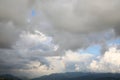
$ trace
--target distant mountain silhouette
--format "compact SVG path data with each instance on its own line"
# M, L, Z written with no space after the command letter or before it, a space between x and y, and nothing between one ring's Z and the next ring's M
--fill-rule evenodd
M115 73L117 74L107 73L86 73L76 72L73 72L69 73L64 73L54 74L48 75L33 79L31 80L120 80L120 74Z
M23 80L19 78L9 74L2 74L4 75L0 75L0 80Z
M114 73L89 73L75 72L71 72L67 73L59 73L48 75L43 76L38 78L30 79L32 80L120 80L120 74L118 73L112 74ZM29 80L29 79L25 79L21 78L21 79L12 75L8 74L3 74L5 75L0 75L0 80Z

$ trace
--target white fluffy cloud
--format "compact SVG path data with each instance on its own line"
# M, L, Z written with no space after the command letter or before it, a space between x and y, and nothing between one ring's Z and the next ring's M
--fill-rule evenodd
M41 59L40 61L31 61L29 64L25 65L29 68L27 69L21 69L23 68L16 70L20 73L23 73L31 77L38 77L44 75L55 73L71 72L80 71L86 71L86 72L88 71L87 67L92 60L94 56L95 55L89 54L87 53L83 54L76 52L70 51L66 51L64 55L62 56L41 56L49 63L41 63Z
M13 45L13 48L19 50L24 50L39 51L43 52L56 51L58 49L58 45L55 45L53 40L52 37L47 36L44 34L36 30L36 31L32 33L28 32L25 32L25 31L20 35L20 39Z
M36 77L42 75L54 73L69 72L77 72L75 71L81 72L79 71L84 72L99 72L97 73L101 72L106 73L106 72L115 73L119 73L120 71L120 62L119 64L120 58L119 60L120 54L120 50L115 47L110 47L108 51L106 51L104 55L96 55L98 56L88 53L82 53L70 51L66 51L65 54L66 55L60 56L51 56L47 57L43 56L45 57L43 58L47 60L49 64L48 66L45 64L41 64L41 62L39 61L32 61L27 65L28 69L18 69L18 72L19 70L22 74L23 72L26 73L28 75L32 75L34 74L35 75L30 77ZM32 74L30 74L31 72Z
M115 72L119 73L120 71L120 62L119 64L120 60L119 58L120 56L120 52L119 48L118 50L114 47L113 47L108 50L110 51L106 51L104 55L104 56L101 57L97 60L93 60L90 65L90 69L93 71L98 72L108 72L117 73Z
M110 47L109 50L105 51L104 55L96 55L89 53L84 53L76 52L69 50L64 53L64 55L50 56L41 56L41 54L40 52L36 54L37 53L31 52L30 54L27 50L26 53L24 50L19 52L17 51L5 50L0 50L2 54L0 54L2 57L1 59L0 57L0 61L3 61L0 66L3 71L7 70L9 73L9 70L13 72L10 73L18 73L15 75L19 75L23 76L25 75L32 78L34 77L38 77L44 75L55 73L68 72L77 72L75 71L82 72L105 72L116 73L120 73L120 62L119 64L120 58L119 60L120 54L120 50L116 48L118 47L113 46L115 47ZM7 61L6 59L7 57ZM14 68L13 66L14 64Z

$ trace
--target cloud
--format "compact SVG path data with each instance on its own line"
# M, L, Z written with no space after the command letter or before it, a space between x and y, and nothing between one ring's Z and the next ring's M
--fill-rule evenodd
M25 72L19 73L23 70L26 71L36 67L31 63L36 62L41 64L37 67L45 65L44 66L48 67L49 65L48 59L47 61L44 57L44 56L55 55L54 53L57 49L58 47L54 42L52 38L52 37L47 36L44 34L36 30L36 31L32 33L28 32L23 32L20 36L17 41L12 47L12 49L0 49L0 63L1 61L0 66L0 70L2 74L2 72L7 73L11 73L19 75L21 74L21 75ZM27 74L26 75L27 77Z
M30 77L38 77L44 75L55 73L68 72L76 71L75 67L76 67L77 64L80 64L78 65L83 67L81 67L81 71L83 71L87 69L86 67L92 59L94 56L91 54L82 54L75 52L70 51L66 51L65 54L66 55L60 56L42 56L43 60L44 58L44 63L40 63L43 61L41 60L30 61L27 65L26 64L27 69L22 68L20 69L16 69L18 72L20 76L20 73L24 73L26 75ZM46 59L47 63L45 61Z
M60 29L64 31L64 30L70 32L74 32L74 33L78 32L82 33L83 32L91 32L95 31L95 32L103 30L106 30L112 27L114 27L119 26L119 19L120 21L119 14L119 0L114 1L112 0L111 1L105 0L101 0L97 1L93 0L92 1L86 0L82 1L84 0L50 0L46 1L42 0L41 1L37 0L36 1L32 0L24 0L18 1L20 0L4 1L2 0L0 3L1 4L0 7L1 7L0 10L1 11L0 13L1 21L12 21L16 24L26 24L28 19L29 15L28 15L31 10L35 10L35 12L43 12L48 19L54 24L55 29ZM20 15L18 17L18 14L22 14ZM120 27L116 27L118 28ZM38 21L38 18L37 19Z
M47 31L50 27L44 30L43 31L43 27L47 27L44 25L40 27L39 25L39 29L47 34L52 35L56 43L58 43L61 47L62 51L63 49L67 50L70 49L75 50L80 48L81 47L85 47L89 45L91 43L98 42L104 45L106 40L101 38L105 38L100 36L105 36L107 34L104 32L110 32L114 34L114 32L112 32L113 28L115 27L116 30L116 26L119 22L119 12L118 7L119 1L109 1L109 2L106 0L99 1L91 0L93 1L83 0L85 1L79 0L55 0L57 1L51 0L47 1L41 0L42 1L37 1L34 5L35 8L34 8L36 12L44 14L44 16L45 17L41 17L47 19L46 24L50 24L52 25L51 30ZM38 20L38 16L37 19L35 17L35 21ZM89 39L90 37L94 38L90 40ZM96 34L94 37L90 35L95 35ZM43 15L40 14L40 16L43 16ZM114 37L109 38L110 39ZM39 3L40 5L37 4ZM47 22L49 21L50 23ZM99 36L99 37L96 37L97 36ZM119 28L118 26L117 28ZM117 33L116 31L115 33ZM88 36L89 38L87 38ZM112 14L109 14L110 13Z
M28 1L30 0L20 0L22 1L16 0L10 0L12 1L6 0L7 1L1 0L0 3L0 48L11 48L11 47L14 43L15 42L17 41L19 35L23 29L25 30L27 28L28 24L27 20L29 16L28 15L29 12L31 7L29 7L33 5L31 4L35 2L32 0Z
M34 61L31 64L27 65L33 68L31 69L26 70L28 75L29 72L37 74L34 76L40 76L38 75L40 72L41 75L54 73L69 72L95 72L99 73L103 72L104 73L108 72L113 73L118 73L120 72L119 67L120 66L119 62L120 50L115 47L110 47L108 51L106 51L104 55L96 55L88 53L82 53L70 51L66 51L65 54L66 55L60 56L55 56L43 57L49 62L49 66L44 65L46 64L40 65L42 63ZM42 71L43 74L41 74ZM23 70L24 72L24 69Z
M16 49L20 50L20 49L24 50L28 50L35 51L40 50L42 52L47 51L45 52L49 51L47 52L52 51L56 51L58 47L59 46L55 45L53 40L52 37L47 36L44 34L36 30L36 31L32 33L29 32L25 32L25 31L20 35L20 39L14 44L16 45L13 45L13 48Z
M98 72L108 72L117 73L115 72L119 73L120 71L119 67L120 68L119 60L120 62L119 58L120 56L120 52L119 48L118 50L114 47L112 47L108 50L110 51L106 51L103 57L102 57L97 61L93 60L90 65L90 67L93 71Z
M89 43L95 42L99 40L93 40L88 42L88 39L85 38L91 36L85 33L90 33L97 32L98 34L97 36L102 36L102 34L99 35L98 31L99 32L103 31L103 34L107 29L108 33L110 29L114 27L113 25L114 25L119 21L119 17L115 17L119 15L115 15L114 13L116 13L117 14L119 11L117 6L119 2L120 1L111 1L107 2L107 0L103 1L104 0L97 1L91 0L93 1L83 0L85 1L79 0L55 0L57 1L51 0L47 1L41 0L42 1L36 0L37 1L29 0L24 0L18 1L12 0L11 2L7 1L1 1L1 9L0 15L1 19L1 23L5 25L10 21L12 22L14 27L12 30L8 27L11 25L7 25L6 29L0 29L2 31L4 31L0 34L4 34L4 33L8 36L4 37L6 38L2 37L6 35L1 35L1 41L1 45L4 45L3 48L8 47L6 46L11 47L14 43L23 30L25 31L27 30L30 32L37 30L46 34L48 34L53 37L54 41L60 45L61 46L60 51L64 49L66 50L70 49L75 50L81 47L85 47L89 45ZM32 11L34 11L35 15L33 17L32 15ZM6 32L11 32L10 33L12 37L8 37L9 35L10 34ZM20 15L18 17L18 14L22 14ZM111 13L109 16L108 13ZM16 35L17 36L12 36L12 35ZM17 8L17 11L13 11L16 10ZM7 29L8 29L10 30L8 31ZM19 30L19 32L16 31ZM67 45L65 44L66 42L67 44ZM12 3L15 2L17 3ZM9 41L4 41L7 40Z
M29 51L7 50L0 50L0 57L1 55L0 62L1 60L0 67L0 71L6 73L11 73L13 74L18 73L15 75L19 76L23 76L25 75L31 78L54 73L69 72L98 72L96 73L103 72L118 73L120 72L119 68L120 64L119 65L120 50L113 46L114 47L110 47L109 50L105 51L104 55L96 55L89 53L82 53L77 51L73 51L69 50L64 53L64 55L48 56L41 56L41 54L40 52L36 53L33 52L29 53Z
M8 21L12 21L16 24L26 24L27 20L26 19L29 8L30 5L32 0L28 1L29 0L20 0L22 1L17 0L13 0L9 1L10 0L3 1L5 0L1 0L0 3L0 21L4 22Z
M16 41L18 37L16 36L19 34L19 30L17 29L16 28L13 24L12 22L6 22L4 23L0 22L0 48L10 48L11 46L14 42L15 41Z
M112 0L111 1L105 0L101 0L97 1L93 0L92 1L86 0L55 0L57 1L52 0L46 1L42 0L41 2L40 0L40 9L44 11L44 12L53 23L54 24L56 29L60 29L64 31L72 32L77 33L77 32L79 33L84 32L82 33L90 32L94 32L98 31L105 30L115 27L117 26L114 26L118 24L120 19L119 14L119 0L114 1Z

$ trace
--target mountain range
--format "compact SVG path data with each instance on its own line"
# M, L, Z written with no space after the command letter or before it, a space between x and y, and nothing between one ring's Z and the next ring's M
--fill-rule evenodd
M75 72L69 72L67 73L59 73L48 75L47 75L40 77L32 79L27 79L19 78L9 74L6 74L0 75L0 80L120 80L120 74L118 73L89 73Z

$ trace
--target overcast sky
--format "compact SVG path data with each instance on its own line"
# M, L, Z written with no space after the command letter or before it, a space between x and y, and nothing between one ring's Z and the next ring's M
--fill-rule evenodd
M113 73L120 72L120 58L119 60L120 54L119 46L120 44L120 31L119 33L120 27L119 28L120 20L120 10L119 12L120 4L120 0L1 0L0 3L0 74L10 73L19 76L24 76L32 78L48 74L66 72L73 72L77 71L82 72L109 72Z

